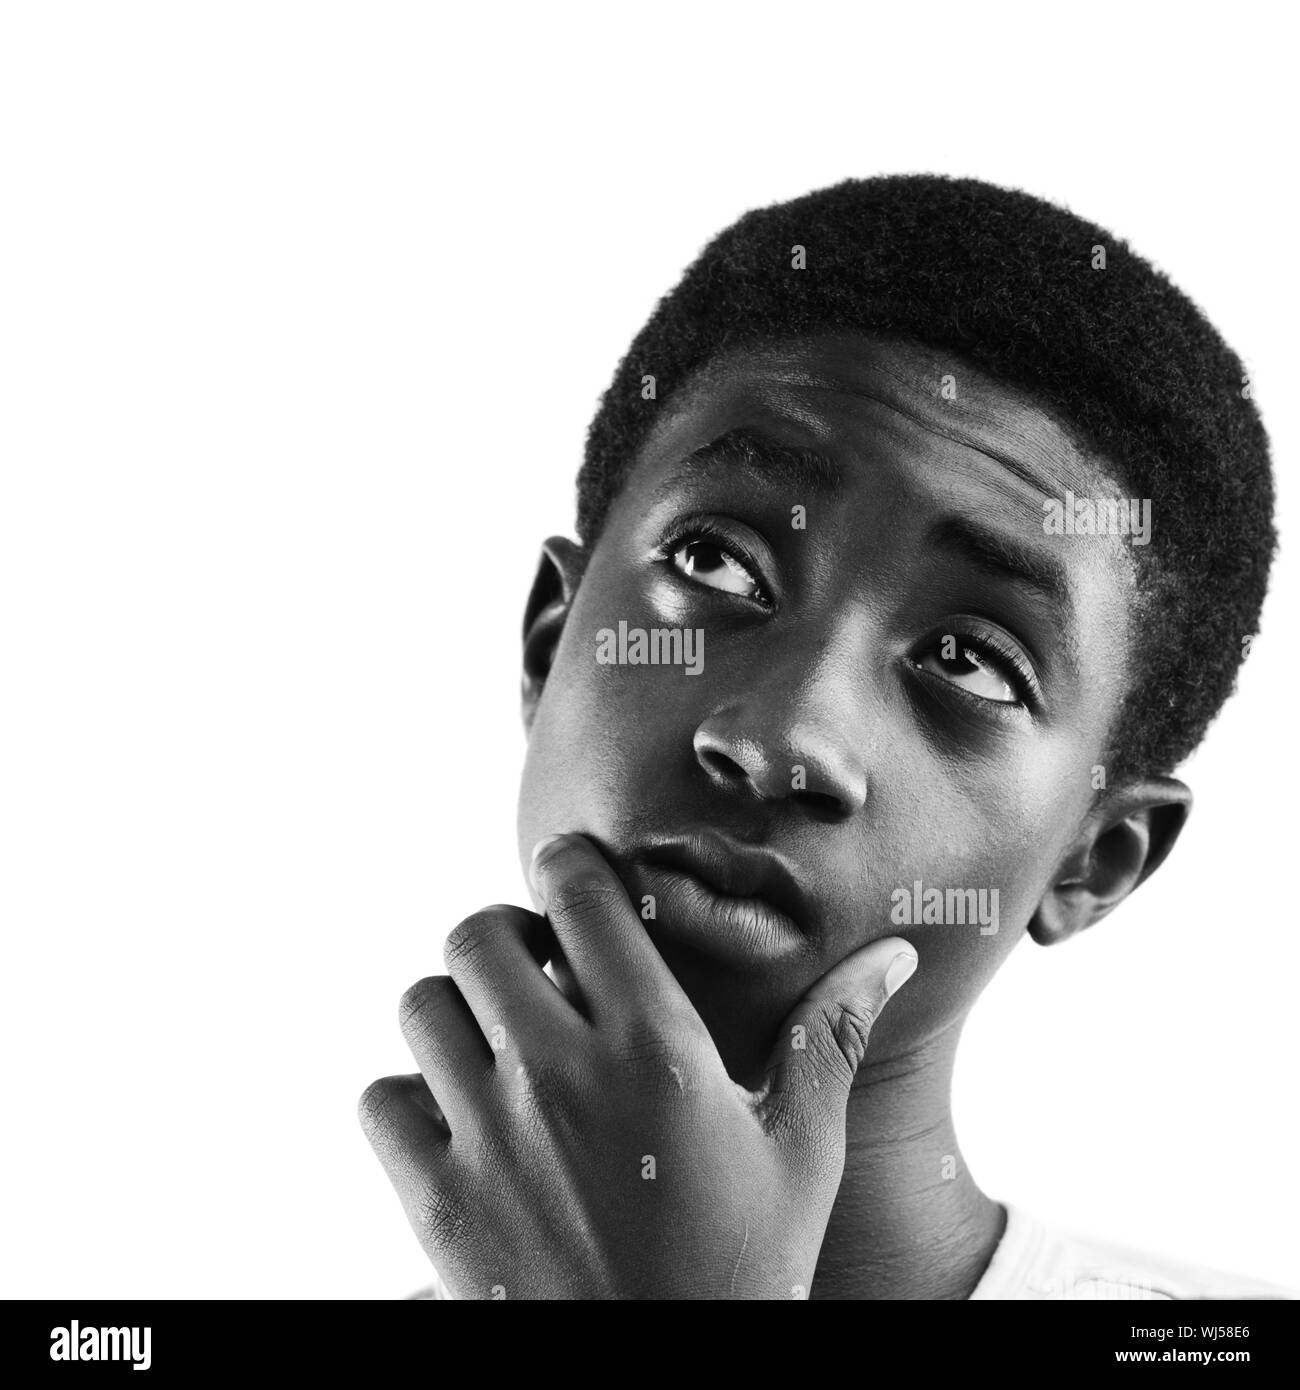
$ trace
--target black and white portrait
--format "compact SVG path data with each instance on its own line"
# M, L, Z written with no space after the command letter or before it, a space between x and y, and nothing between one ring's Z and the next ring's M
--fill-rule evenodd
M1068 13L1009 4L900 10L815 2L790 6L12 5L1 16L3 613L4 1285L7 1299L410 1301L651 1300L1127 1301L1135 1324L1172 1303L1243 1301L1226 1326L1298 1289L1294 1074L1296 573L1292 80L1281 12L1247 3L1228 14L1107 3ZM54 1360L147 1358L69 1304L38 1338ZM1182 1360L1223 1350L1183 1335Z

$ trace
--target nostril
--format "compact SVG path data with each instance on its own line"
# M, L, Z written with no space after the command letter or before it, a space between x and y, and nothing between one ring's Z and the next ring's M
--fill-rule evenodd
M697 750L698 760L709 774L721 781L732 783L745 780L747 774L738 762L715 748L701 748Z
M796 801L814 820L823 823L831 823L843 820L848 814L848 808L843 800L837 796L830 794L801 790L794 793Z

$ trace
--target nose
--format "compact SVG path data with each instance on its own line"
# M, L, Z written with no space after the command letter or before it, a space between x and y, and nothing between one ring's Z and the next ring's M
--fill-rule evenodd
M792 801L816 820L843 821L864 807L868 793L868 772L857 743L843 722L834 720L825 674L813 670L794 695L778 678L711 713L696 729L693 742L696 760L714 784L724 789L748 793L769 801Z

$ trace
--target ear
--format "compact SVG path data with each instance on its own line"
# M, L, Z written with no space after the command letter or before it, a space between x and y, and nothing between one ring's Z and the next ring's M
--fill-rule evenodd
M1096 922L1112 910L1158 867L1174 844L1191 809L1192 793L1180 780L1158 777L1127 785L1103 796L1090 812L1073 844L1063 857L1053 881L1030 922L1027 932L1038 944L1049 945L1063 941Z
M586 564L588 551L564 537L553 537L544 542L538 569L525 609L523 631L522 713L525 729L530 727L552 663L558 641Z

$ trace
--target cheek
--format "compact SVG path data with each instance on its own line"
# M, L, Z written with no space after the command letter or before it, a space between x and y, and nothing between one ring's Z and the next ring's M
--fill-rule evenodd
M583 831L605 841L620 841L620 828L637 820L639 807L674 804L694 766L693 737L707 703L706 674L688 675L683 665L650 665L597 658L630 654L617 641L621 621L629 631L654 626L615 594L594 605L577 602L562 637L529 736L520 798L519 835L521 848L536 842L529 837L557 830ZM613 646L601 633L615 634Z
M983 800L955 793L947 783L936 782L891 823L879 875L871 875L877 925L874 936L898 935L915 945L922 965L917 985L904 990L881 1018L881 1050L913 1044L961 1020L1018 943L1039 899L1046 855L1028 837L1029 822L1023 804L992 794Z
M926 971L926 999L940 1016L954 1016L969 1006L1022 936L1088 803L1087 792L1076 794L1058 761L1038 758L1038 771L1005 763L994 767L971 762L944 766L916 762L908 778L892 779L891 806L878 805L876 856L871 875L877 935L898 934L915 943Z
M1060 858L1086 814L1090 801L1091 744L1077 730L1009 736L981 752L944 747L903 727L896 749L898 759L880 788L893 802L883 819L904 829L895 842L911 862L894 866L911 880L929 873L940 883L945 876L956 886L996 889L1006 918L1023 922L1038 902Z

